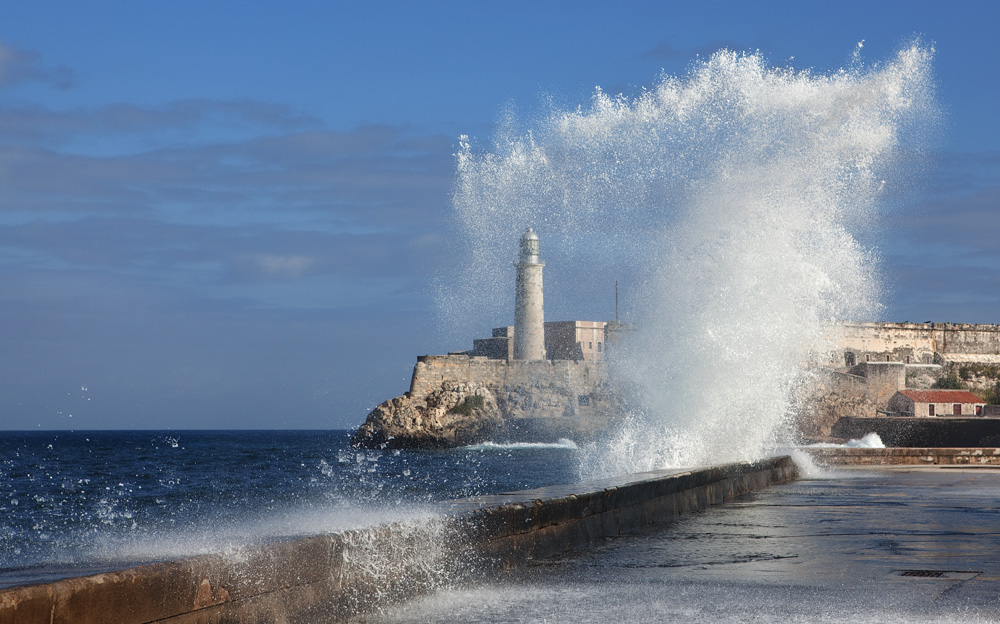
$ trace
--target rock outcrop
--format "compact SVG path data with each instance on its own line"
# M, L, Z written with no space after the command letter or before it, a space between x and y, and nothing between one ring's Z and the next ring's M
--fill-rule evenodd
M436 448L462 446L490 439L505 429L505 423L493 392L482 383L459 383L450 387L445 384L420 399L405 395L385 401L374 409L352 438L353 444L370 448Z
M604 430L621 412L617 401L609 390L604 367L596 362L568 361L510 362L462 356L422 356L415 367L410 392L384 402L375 408L352 438L352 444L369 448L448 448L493 440L554 441L559 438L585 440Z

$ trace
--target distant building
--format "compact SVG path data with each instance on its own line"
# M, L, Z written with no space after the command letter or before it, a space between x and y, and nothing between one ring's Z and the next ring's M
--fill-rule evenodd
M544 340L546 359L553 360L601 361L607 349L605 330L608 323L601 321L555 321L544 323ZM509 326L493 329L491 338L474 339L474 348L468 355L514 361L515 327Z
M930 417L955 416L982 416L985 402L976 395L966 390L917 390L910 389L898 391L890 398L888 404L888 410L902 416Z
M492 337L474 340L474 347L470 355L510 361L514 359L514 326L508 326L500 328L494 328L492 332Z
M549 359L558 360L576 360L597 361L602 359L605 349L605 329L606 323L601 321L558 321L545 323L545 344Z

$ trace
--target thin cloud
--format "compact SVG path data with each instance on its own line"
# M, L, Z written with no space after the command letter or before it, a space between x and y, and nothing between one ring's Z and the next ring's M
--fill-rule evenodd
M996 242L1000 232L1000 187L992 186L967 194L936 198L922 203L911 210L896 214L891 223L894 232L903 234L913 241L918 248L925 248L934 245L966 250L970 253L995 257L999 252Z
M104 141L131 135L140 136L146 142L158 140L165 144L176 140L177 132L182 131L196 140L203 140L206 132L226 132L254 136L266 131L292 131L321 126L317 118L299 113L287 106L246 100L224 101L205 99L190 99L170 103L159 107L145 107L126 104L115 104L93 109L78 109L66 111L55 111L39 105L0 108L0 139L21 144L59 146L84 138L91 140L96 137Z
M685 61L691 58L687 51L675 48L669 41L662 41L656 46L646 51L640 55L640 58L662 62Z
M79 216L162 212L171 222L273 222L275 227L304 227L366 229L420 228L430 212L441 216L446 210L453 177L453 139L440 135L423 135L400 127L362 126L348 131L313 130L278 133L265 129L245 140L221 142L211 140L132 153L105 155L78 154L55 146L0 144L0 213L41 216L50 213L74 214Z
M46 84L60 90L67 90L73 87L76 81L75 72L70 68L63 66L48 66L43 63L38 53L6 44L0 41L0 88L8 87L27 82L36 82Z

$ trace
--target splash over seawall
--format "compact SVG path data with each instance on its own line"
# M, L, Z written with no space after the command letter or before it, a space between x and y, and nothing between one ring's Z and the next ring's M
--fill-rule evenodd
M359 614L377 612L419 594L453 587L467 580L490 578L537 558L583 548L605 536L616 536L794 478L797 470L791 459L782 456L753 464L731 464L690 471L670 471L622 476L616 479L464 499L444 503L441 514L367 528L253 545L225 554L204 556L34 585L0 589L0 622L50 622L54 624L84 624L113 621L125 624L212 622L296 622L301 624L355 621Z
M466 250L457 275L444 279L439 298L444 322L457 329L486 325L513 306L508 286L514 234L531 224L548 242L549 267L562 263L580 267L570 284L548 290L547 298L590 292L596 266L602 276L624 279L631 293L624 313L636 331L611 359L614 375L630 389L635 407L625 427L587 450L583 477L760 457L783 436L794 413L794 397L807 358L828 348L828 321L872 318L880 307L876 252L859 241L859 234L872 227L879 202L904 179L901 156L911 162L936 114L931 73L932 50L918 43L907 47L887 62L868 67L856 54L849 67L828 74L769 66L762 55L722 51L695 63L684 76L665 76L635 97L611 96L597 89L588 107L568 110L551 109L526 125L509 115L490 149L477 148L463 136L453 204Z

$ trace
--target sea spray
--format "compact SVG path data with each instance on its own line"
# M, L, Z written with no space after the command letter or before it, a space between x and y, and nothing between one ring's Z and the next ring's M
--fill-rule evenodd
M888 190L900 186L900 158L920 148L923 128L935 117L930 49L916 42L883 64L866 67L856 55L849 68L827 74L769 66L762 55L722 51L694 63L683 77L666 76L633 98L596 91L589 107L566 111L551 109L523 128L513 116L504 119L491 150L478 149L464 136L458 154L454 206L467 256L441 291L442 316L455 330L477 331L510 315L513 295L510 264L515 255L516 233L531 225L539 232L547 257L547 313L552 300L592 292L594 279L621 276L631 293L623 311L632 328L624 344L613 345L608 361L634 406L624 426L583 453L583 477L762 457L786 434L795 412L794 396L805 375L803 364L829 351L831 321L872 318L880 310L876 252L858 240L874 223L875 209ZM576 317L595 313L584 305Z
M339 551L341 562L333 567L337 570L336 583L341 589L348 614L382 609L389 604L398 603L421 593L449 588L467 577L474 569L476 558L463 543L456 524L443 516L428 515L401 522L341 533L342 546Z

